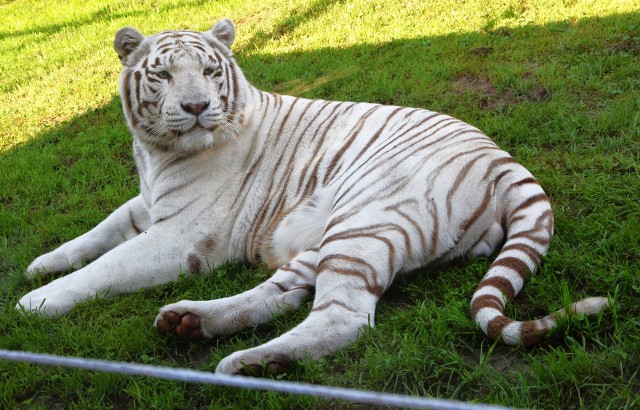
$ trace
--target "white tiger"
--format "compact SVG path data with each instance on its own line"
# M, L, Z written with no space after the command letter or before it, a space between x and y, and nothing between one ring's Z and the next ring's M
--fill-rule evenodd
M134 158L140 175L140 195L125 203L91 231L34 260L27 269L27 276L79 269L21 297L17 307L52 317L65 314L76 304L96 295L119 294L176 280L181 272L198 273L232 259L266 265L276 271L269 280L239 295L211 301L182 301L162 307L154 322L158 329L188 339L213 338L263 323L282 311L296 309L316 291L311 314L297 327L264 345L234 353L220 362L217 372L277 371L287 362L308 357L317 358L351 343L366 326L373 326L376 303L397 275L429 264L467 255L489 255L502 248L471 299L471 315L487 335L512 345L537 343L555 324L557 312L537 321L517 322L503 316L505 303L518 293L548 247L553 229L553 217L548 197L531 174L474 127L448 116L426 110L362 103L309 100L259 91L247 82L230 51L236 33L232 21L223 18L207 32L169 31L145 37L132 27L117 32L114 45L124 67L119 81L123 108L133 139ZM571 311L594 314L609 304L605 298L588 298L573 305Z

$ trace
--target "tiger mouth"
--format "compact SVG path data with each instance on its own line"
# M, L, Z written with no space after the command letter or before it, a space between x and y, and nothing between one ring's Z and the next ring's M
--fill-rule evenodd
M185 135L199 130L206 131L212 131L216 127L207 128L203 126L200 123L196 123L196 124L187 130L183 131L177 130L172 130L173 135L177 138L179 138Z

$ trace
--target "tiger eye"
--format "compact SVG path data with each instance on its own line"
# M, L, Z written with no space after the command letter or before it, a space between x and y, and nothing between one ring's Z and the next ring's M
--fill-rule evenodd
M166 80L171 78L172 77L170 73L169 72L165 70L166 71L161 71L156 73L156 75L162 79L164 79Z

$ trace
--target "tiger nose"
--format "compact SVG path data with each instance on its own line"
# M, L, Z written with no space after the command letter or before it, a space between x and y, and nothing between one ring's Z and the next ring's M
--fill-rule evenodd
M209 101L205 102L185 103L181 103L181 108L186 112L195 116L197 116L207 109L209 105Z

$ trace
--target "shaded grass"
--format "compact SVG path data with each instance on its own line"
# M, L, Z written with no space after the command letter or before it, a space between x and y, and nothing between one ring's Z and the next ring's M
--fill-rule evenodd
M462 262L409 277L389 290L379 305L374 329L348 348L318 361L297 364L283 378L306 382L539 408L633 408L639 406L640 320L640 218L638 165L640 161L640 10L630 2L459 2L296 1L280 4L265 2L124 2L92 3L24 1L0 4L0 91L0 347L4 348L212 370L223 356L267 341L299 323L311 309L308 304L294 314L230 337L192 345L156 334L151 324L159 306L182 299L210 299L238 293L265 280L269 273L230 263L208 276L190 277L169 285L111 299L89 301L53 322L19 314L12 308L19 297L40 284L23 280L20 274L33 258L88 230L137 191L137 180L115 86L120 66L110 44L115 30L129 24L149 33L169 28L206 29L219 16L230 16L238 23L237 57L249 80L262 89L314 98L378 102L423 107L452 114L481 128L535 174L553 200L556 217L556 235L544 265L506 311L513 317L530 320L589 295L612 295L619 304L600 318L570 320L543 345L527 350L490 344L468 317L468 300L491 260ZM282 395L0 362L0 407L158 408L243 407L277 408L348 407L345 403Z

